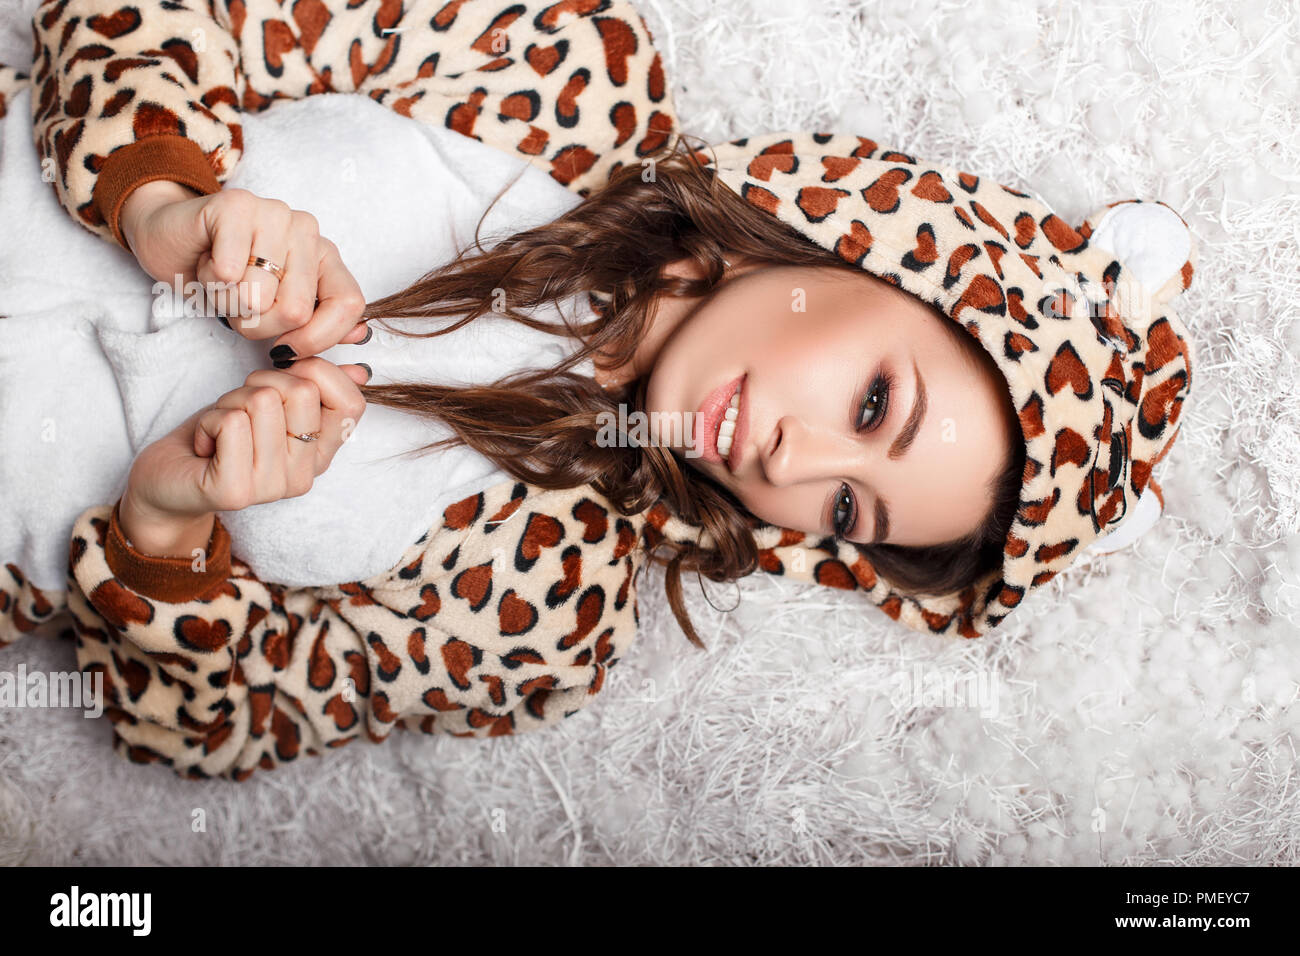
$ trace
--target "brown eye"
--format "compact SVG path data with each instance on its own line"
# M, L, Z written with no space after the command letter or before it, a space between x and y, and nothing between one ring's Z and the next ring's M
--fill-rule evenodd
M847 484L841 484L840 492L836 497L832 514L832 527L838 536L845 537L851 532L855 524L855 513L856 509L855 500L851 490Z
M894 379L888 374L880 374L866 390L860 405L857 426L858 430L866 429L874 430L884 418L887 411Z

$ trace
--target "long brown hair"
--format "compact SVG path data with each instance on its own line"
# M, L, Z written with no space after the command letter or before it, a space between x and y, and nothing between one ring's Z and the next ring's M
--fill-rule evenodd
M600 189L552 222L508 236L486 250L476 229L474 245L403 290L368 304L364 315L398 335L420 338L446 334L491 311L534 329L576 339L582 346L551 368L518 371L489 385L466 387L418 383L362 386L367 401L439 420L455 433L416 452L465 444L517 479L549 490L591 485L625 515L639 514L662 500L678 517L711 533L714 548L664 542L649 558L666 566L665 590L671 609L689 640L703 648L682 601L681 573L688 570L722 583L753 573L759 562L753 531L763 525L730 491L697 470L681 466L671 450L655 445L600 447L595 440L605 413L616 413L621 400L631 410L645 411L646 376L616 392L570 370L588 357L614 369L629 361L645 332L657 296L701 298L716 288L723 277L725 255L778 265L831 266L865 273L734 194L699 162L685 136L681 135L643 166L621 166ZM900 587L916 593L947 593L970 585L989 568L1000 566L1003 545L1017 506L1024 462L1024 445L1017 426L1009 459L988 490L991 506L986 519L971 534L948 544L923 547L853 544L882 574ZM458 320L424 332L392 327L384 318L454 318ZM663 265L691 257L704 268L698 280L660 275ZM588 302L595 317L573 323L560 306L576 297ZM943 315L974 361L992 360L972 337ZM562 322L545 322L527 312L548 303L557 305Z

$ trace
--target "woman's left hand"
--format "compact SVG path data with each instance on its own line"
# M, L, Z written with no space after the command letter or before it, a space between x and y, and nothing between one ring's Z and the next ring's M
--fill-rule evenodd
M121 231L141 267L156 280L202 283L214 309L234 332L252 340L277 339L275 359L313 356L339 343L352 344L364 340L369 331L362 319L365 301L358 282L344 265L335 244L320 235L316 218L279 200L265 198L235 187L200 197L177 183L159 180L136 187L122 206ZM282 276L248 262L256 254L284 270Z

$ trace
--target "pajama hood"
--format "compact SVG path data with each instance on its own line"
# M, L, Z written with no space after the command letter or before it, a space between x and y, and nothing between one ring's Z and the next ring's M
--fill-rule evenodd
M1026 459L1018 511L1005 543L1001 567L989 571L972 587L942 595L911 594L874 569L861 545L763 524L758 532L762 569L839 588L864 590L871 601L900 623L925 632L977 637L995 627L1039 588L1122 525L1149 524L1163 507L1163 495L1152 471L1171 449L1192 380L1192 342L1170 304L1191 282L1197 250L1182 218L1162 203L1128 200L1109 204L1073 229L1039 198L980 176L914 158L857 135L783 132L736 140L695 152L729 189L829 251L932 305L961 326L991 355L1003 377L1023 435ZM683 542L704 534L660 508L650 515L653 530Z

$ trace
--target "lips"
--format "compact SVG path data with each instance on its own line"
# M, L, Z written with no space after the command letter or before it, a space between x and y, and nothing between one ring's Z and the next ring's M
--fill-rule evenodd
M747 397L743 390L728 462L724 462L717 450L717 433L733 394L742 386L745 378L744 373L712 390L705 398L695 416L694 443L703 460L717 464L725 464L733 473L742 453L742 446L747 430Z

